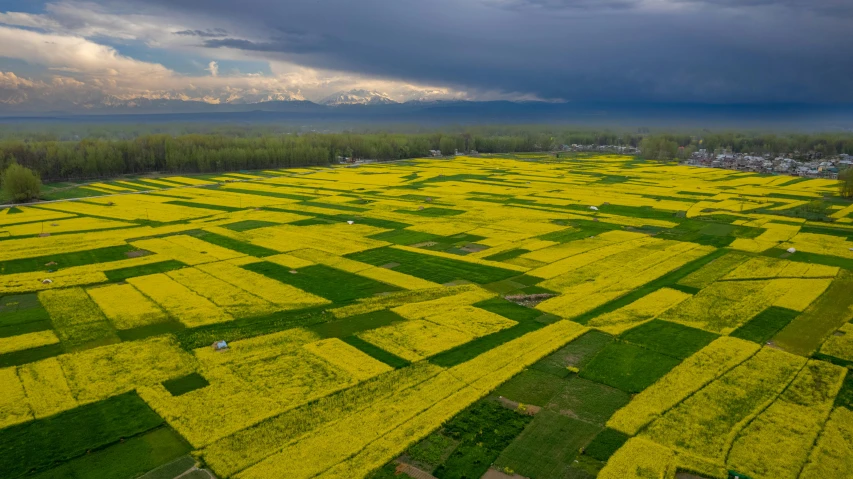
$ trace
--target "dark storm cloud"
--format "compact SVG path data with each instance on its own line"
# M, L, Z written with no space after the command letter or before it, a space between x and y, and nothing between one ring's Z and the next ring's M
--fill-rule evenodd
M257 52L290 53L305 53L321 51L332 48L331 44L334 40L325 36L301 32L290 32L279 29L270 41L258 42L235 38L212 39L204 41L203 46L211 48L231 48Z
M853 1L849 0L675 0L679 3L692 4L702 4L714 7L722 7L740 9L747 9L757 7L783 8L798 11L807 11L820 14L833 15L839 14L844 15L853 15Z
M218 27L213 29L203 30L186 30L173 32L173 34L183 36L192 36L204 38L221 38L227 36L227 31Z
M821 14L844 3L831 0L672 0L661 6L662 0L635 2L628 0L435 0L428 2L409 0L296 0L285 2L269 0L243 0L237 4L224 0L133 0L138 7L211 19L211 25L228 26L228 38L209 39L203 44L212 48L232 48L317 68L334 69L482 92L491 91L516 92L575 101L826 102L853 102L853 35L849 34L848 17Z
M808 11L823 14L853 14L853 1L849 0L670 0L674 4L690 4L715 8L723 7L744 10L758 7L771 8L781 8L799 11ZM554 10L570 10L574 9L591 10L601 10L616 9L620 10L640 8L647 4L642 0L484 0L495 5L518 9L529 8L542 8Z
M613 9L620 10L631 9L639 6L643 0L494 0L493 4L499 6L503 6L510 9L538 8L556 10L568 9L591 10L602 10Z

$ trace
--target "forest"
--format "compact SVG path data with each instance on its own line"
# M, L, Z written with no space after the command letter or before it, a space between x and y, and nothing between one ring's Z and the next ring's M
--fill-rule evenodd
M7 126L0 128L0 171L13 162L31 168L46 182L73 179L91 179L152 172L195 173L325 165L344 157L384 160L393 160L428 156L431 150L439 150L447 156L459 151L475 150L484 153L505 153L559 150L564 144L640 146L643 158L667 161L685 157L702 147L709 150L725 149L735 152L797 156L816 152L824 155L853 154L853 133L799 134L749 132L650 132L646 129L597 131L565 126L491 126L457 127L424 131L410 130L405 127L388 127L381 130L311 131L291 126L213 125L173 125L49 127L34 129Z

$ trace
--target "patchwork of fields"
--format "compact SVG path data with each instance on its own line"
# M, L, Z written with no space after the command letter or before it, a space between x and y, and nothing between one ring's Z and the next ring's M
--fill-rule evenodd
M833 222L812 223L796 215L802 206L835 192L835 182L643 163L620 155L567 159L520 155L512 157L417 160L392 164L113 181L84 186L95 197L0 209L0 469L2 477L99 479L209 477L249 479L393 477L480 478L725 478L732 474L755 479L853 477L853 344L853 221L850 204L828 197Z

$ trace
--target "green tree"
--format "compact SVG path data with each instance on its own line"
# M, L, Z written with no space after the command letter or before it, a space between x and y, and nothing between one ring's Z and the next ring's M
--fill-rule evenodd
M454 155L457 147L456 139L449 136L442 136L439 143L439 148L443 156L450 156Z
M38 198L42 184L40 178L31 170L16 163L11 163L5 170L0 178L0 184L5 195L8 199L14 202L23 202L33 200Z
M845 198L849 198L853 199L853 167L850 167L840 173L839 178L841 180L840 187L840 192L841 196Z
M660 136L649 136L643 139L640 144L640 148L642 152L642 156L646 159L653 160L670 161L676 158L679 146L677 142L662 135Z

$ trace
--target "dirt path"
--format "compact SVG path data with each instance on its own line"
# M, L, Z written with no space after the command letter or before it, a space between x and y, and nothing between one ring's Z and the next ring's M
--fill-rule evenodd
M528 479L524 476L522 476L515 474L508 474L493 468L490 468L482 477L481 479Z
M416 467L401 461L396 469L397 473L403 473L409 476L414 479L437 479L432 475Z

